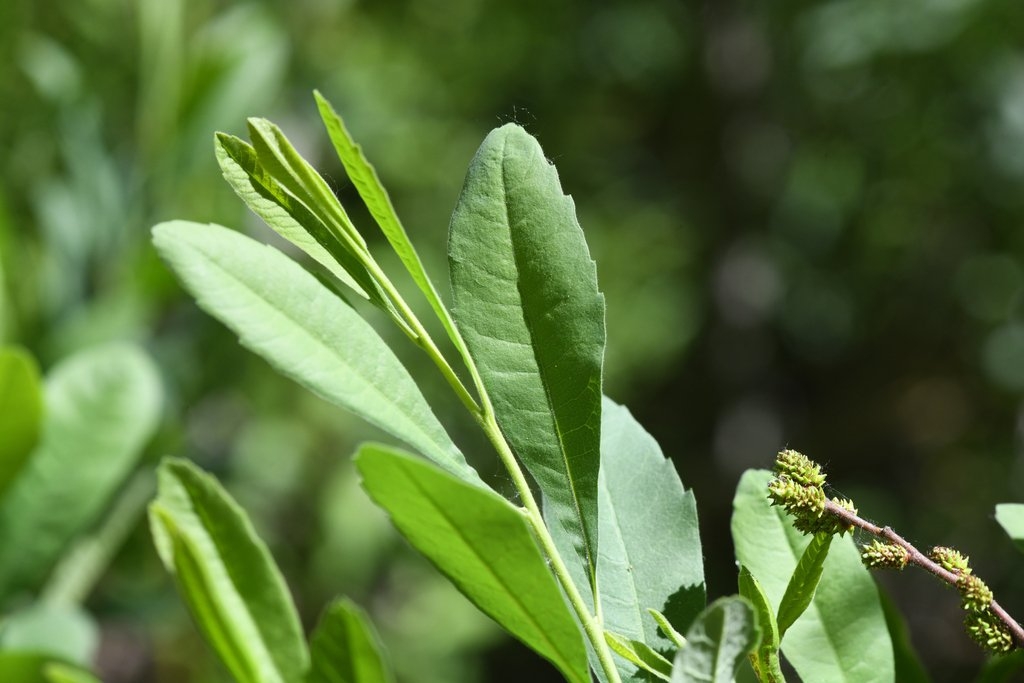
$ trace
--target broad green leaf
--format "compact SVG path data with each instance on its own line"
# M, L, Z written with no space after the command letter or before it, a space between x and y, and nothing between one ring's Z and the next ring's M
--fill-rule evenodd
M670 652L677 646L660 629L648 609L664 612L666 620L685 630L706 605L702 556L695 499L692 492L685 490L671 461L665 458L656 442L633 417L627 409L605 398L602 414L602 462L599 477L599 530L601 541L597 572L605 628L629 639L644 642L654 649ZM589 598L589 585L585 567L571 552L571 537L546 508L545 517L557 546L565 557L575 583L584 597ZM620 660L620 673L627 678L636 670Z
M995 513L996 520L1014 543L1018 549L1024 552L1024 504L1005 503L997 505Z
M804 550L791 577L778 609L777 624L780 641L789 628L810 604L822 574L824 564L833 538L832 534L818 533L812 538Z
M753 609L744 598L733 596L716 600L698 617L686 634L687 646L676 652L671 679L672 683L732 683L739 668L743 665L747 655L757 644L759 636Z
M366 251L366 242L356 230L349 217L326 182L312 166L301 156L279 128L271 122L264 119L250 118L248 122L249 133L260 164L283 186L317 216L352 250Z
M240 138L218 132L215 139L215 152L224 177L241 199L270 227L301 249L340 280L364 298L369 298L368 292L374 291L375 284L362 265L317 216L312 213L306 206L283 188L259 163L255 150Z
M897 607L888 596L884 590L880 590L879 594L893 646L895 663L895 680L901 683L931 683L931 679L919 658L911 642L906 624Z
M363 445L355 459L365 489L376 503L389 513L397 529L480 609L533 650L553 663L571 683L590 683L586 650L579 630L538 547L522 511L492 491L467 484L422 461L381 445Z
M165 566L176 578L181 593L201 632L239 683L291 683L301 680L307 669L309 658L300 622L286 585L266 546L258 537L245 513L214 478L184 460L168 458L160 465L158 497L150 506L150 521L156 547Z
M161 385L156 367L142 351L131 345L112 344L81 352L59 364L48 375L45 385L46 414L39 446L0 504L0 594L38 583L66 544L98 519L109 500L136 463L157 424L161 406Z
M554 167L546 160L538 143L521 128L510 124L490 132L472 161L450 225L449 260L457 322L478 367L500 427L544 495L547 518L567 531L592 583L597 562L602 360L605 341L603 296L598 292L595 268L576 217L572 200L563 193Z
M449 337L460 351L466 353L463 341L458 333L447 309L443 304L393 206L389 196L373 167L366 158L360 146L354 142L343 121L328 101L317 91L313 91L320 115L337 154L345 169L348 176L388 241L444 326Z
M605 398L602 417L600 491L600 525L601 549L598 559L598 579L605 628L630 638L643 641L653 648L672 649L673 643L662 635L646 609L656 609L681 630L685 630L706 605L702 553L694 493L685 489L671 460L665 458L656 442L624 407Z
M0 499L8 487L25 465L37 443L40 435L43 410L42 390L38 367L33 357L24 350L17 347L0 347Z
M0 627L0 650L12 651L17 650L34 652L87 667L93 660L99 644L99 632L95 623L89 615L77 606L35 603L23 610L6 616Z
M327 607L311 637L311 666L305 683L390 683L394 678L383 656L378 637L365 613L348 599L339 599Z
M176 221L160 224L153 229L155 245L203 308L238 334L244 346L264 357L276 368L322 398L348 409L396 437L464 480L483 485L429 407L412 378L384 341L366 321L310 274L280 252L221 226Z
M97 679L87 672L52 657L34 652L12 651L0 652L0 680L4 683L98 683Z
M739 594L751 602L756 614L761 636L757 649L750 656L751 662L762 683L785 683L779 658L780 634L774 610L758 581L745 567L741 566L738 581Z
M875 585L850 537L834 540L826 559L820 583L806 612L791 626L782 642L782 650L802 679L819 683L891 683L894 679L893 649ZM810 539L794 529L788 515L778 507L772 507L767 497L767 485L772 476L769 471L746 471L740 482L734 502L732 533L738 561L758 580L771 604L780 604L793 572Z
M629 639L609 631L605 631L605 640L613 651L629 661L636 667L662 680L669 681L673 664L659 653L640 641Z

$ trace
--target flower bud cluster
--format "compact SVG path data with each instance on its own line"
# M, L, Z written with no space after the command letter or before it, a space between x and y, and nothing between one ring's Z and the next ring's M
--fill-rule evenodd
M776 477L768 483L769 497L774 505L779 505L793 516L795 528L805 534L842 534L853 529L853 527L834 515L826 515L826 497L824 491L825 476L821 471L820 466L802 454L792 450L784 450L778 454L775 465ZM835 498L832 502L854 513L857 513L851 501Z
M991 608L993 597L991 589L978 577L973 574L969 564L969 558L955 549L939 546L933 548L929 554L930 558L945 569L957 575L956 587L961 597L961 606L965 612L964 626L969 636L985 649L996 654L1008 652L1014 648L1014 641L1012 635L1006 625L996 617Z
M896 544L883 542L876 539L870 543L861 547L861 557L865 565L870 568L892 568L900 570L904 569L909 561L909 553L906 548Z

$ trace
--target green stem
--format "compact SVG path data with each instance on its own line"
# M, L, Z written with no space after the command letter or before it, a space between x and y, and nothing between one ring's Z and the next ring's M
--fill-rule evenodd
M139 471L125 486L107 514L101 527L92 534L79 540L64 556L53 572L51 578L41 591L40 601L52 604L79 605L84 602L106 570L114 556L138 522L155 489L155 480L150 471Z
M360 255L368 271L378 282L402 316L399 326L406 331L411 330L410 339L418 346L422 348L433 361L468 411L476 417L481 415L482 409L457 375L422 324L376 261L369 253L364 251Z
M480 420L481 425L497 452L501 461L509 473L520 496L526 516L545 554L551 562L551 568L564 591L594 649L601 667L610 683L621 683L621 679L604 636L599 618L590 613L565 564L545 523L540 509L523 472L496 422L489 400L484 392L483 397L486 413ZM595 595L595 605L600 603Z

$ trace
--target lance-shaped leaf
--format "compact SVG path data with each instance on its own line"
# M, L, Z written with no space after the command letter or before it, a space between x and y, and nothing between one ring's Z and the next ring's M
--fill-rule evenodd
M23 349L16 347L2 347L0 351L0 497L23 468L39 439L43 408L42 390L38 367L33 357Z
M242 683L290 683L302 680L308 666L309 658L300 622L286 585L266 546L258 537L245 513L214 478L183 459L166 459L160 466L158 495L150 508L150 521L156 547L165 566L176 578L181 594L199 628L236 680Z
M242 139L219 132L215 139L215 152L224 177L241 199L270 227L283 237L297 246L362 297L369 298L368 292L374 291L374 283L362 265L332 232L305 205L286 190L259 163L255 150Z
M789 628L806 609L810 605L822 574L824 564L834 535L826 533L818 533L813 536L801 555L778 608L777 623L780 641Z
M543 492L549 518L566 529L591 578L596 567L598 526L598 483L601 417L601 368L605 340L603 296L598 292L595 268L576 217L572 200L562 193L556 170L544 157L538 142L521 128L510 124L490 132L472 161L450 225L449 258L456 319L478 367L502 431Z
M78 353L55 367L46 378L44 399L46 407L43 432L36 450L0 503L0 594L37 583L70 540L94 523L139 458L159 419L162 392L157 370L150 359L135 346L112 344Z
M153 230L155 245L202 307L238 334L243 345L265 358L277 369L321 397L351 411L395 436L459 477L483 486L430 408L411 376L373 328L318 280L280 252L221 226L176 221L157 225Z
M324 179L298 152L276 125L264 119L250 118L248 122L249 133L260 164L282 185L303 203L328 226L353 250L366 250L366 243L354 226L349 217Z
M780 642L781 638L774 610L758 581L753 576L746 567L741 566L738 581L739 594L749 600L754 608L761 635L760 641L755 651L750 655L751 663L759 680L765 683L785 683L779 657Z
M305 683L390 683L395 679L383 656L379 639L366 613L348 599L339 599L327 607L311 637L311 665Z
M365 489L376 503L387 511L398 530L479 608L533 650L554 664L571 683L589 683L587 656L581 634L541 554L523 513L495 492L466 484L428 464L382 445L364 444L355 459Z
M733 596L719 599L707 608L695 621L686 634L687 645L676 652L671 679L671 683L733 683L736 673L748 654L757 644L759 636L752 606L742 597Z
M851 538L845 537L833 541L816 591L806 612L790 627L782 644L782 651L803 680L821 682L891 683L894 676L893 648L874 581L863 564ZM769 471L746 471L740 482L734 502L732 532L737 558L757 579L771 604L780 605L799 560L810 540L794 528L787 514L780 508L771 506L767 496L767 485L772 476Z
M462 354L468 354L463 341L458 333L447 309L441 300L402 224L399 219L390 199L374 168L366 158L360 146L354 142L343 121L328 101L318 91L314 92L320 115L337 154L345 169L348 176L388 241L444 326L449 337Z
M672 663L659 653L640 641L629 639L609 631L605 631L605 639L612 651L629 661L636 669L656 678L667 681L670 679ZM641 674L635 674L628 677L623 676L624 680L636 679Z

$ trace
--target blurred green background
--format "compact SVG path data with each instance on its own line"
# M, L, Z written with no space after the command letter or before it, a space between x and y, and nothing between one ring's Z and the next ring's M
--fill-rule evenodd
M215 129L241 134L249 114L273 119L323 171L358 218L357 202L317 120L312 88L331 98L374 163L430 268L443 281L446 226L471 155L490 127L516 120L539 138L575 200L608 303L607 394L626 404L658 439L699 499L710 597L736 592L728 525L733 487L744 468L769 466L776 449L794 447L826 463L833 485L856 500L864 516L894 526L920 546L959 545L1011 613L1024 614L1024 565L992 520L995 503L1024 500L1024 5L1017 0L839 0L812 2L633 0L493 3L481 0L229 2L209 0L8 0L0 4L0 340L28 346L46 369L72 352L108 340L138 340L160 363L166 394L163 426L145 458L151 466L163 453L184 454L216 473L247 508L285 571L308 624L330 596L346 592L370 610L405 682L556 681L552 670L511 644L401 543L358 490L347 457L373 431L280 378L191 303L148 245L149 226L170 217L219 222L273 241L220 178L211 145ZM227 680L194 631L140 524L87 603L102 626L97 668L108 683ZM881 578L909 621L912 637L936 681L968 681L983 659L962 633L956 597L920 573ZM429 368L410 353L415 374L437 384L441 409L468 452L481 444ZM485 472L496 468L482 446L475 462Z

